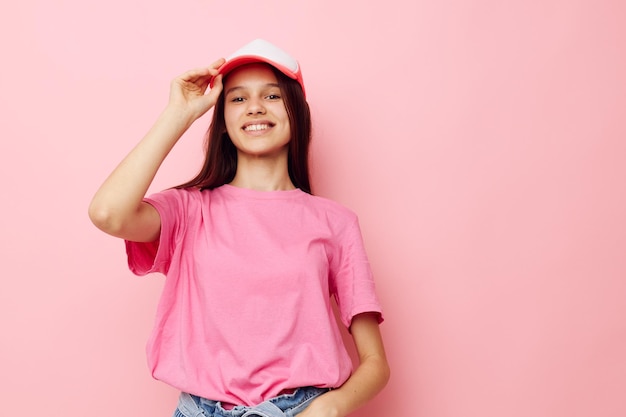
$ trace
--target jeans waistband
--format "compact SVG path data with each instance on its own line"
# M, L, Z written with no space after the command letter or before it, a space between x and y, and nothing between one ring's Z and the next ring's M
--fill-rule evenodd
M224 408L220 402L211 400L185 393L181 393L179 400L178 411L186 417L292 417L303 411L313 399L329 390L328 388L306 387L296 389L293 393L279 395L255 406L246 406L238 405L229 409Z

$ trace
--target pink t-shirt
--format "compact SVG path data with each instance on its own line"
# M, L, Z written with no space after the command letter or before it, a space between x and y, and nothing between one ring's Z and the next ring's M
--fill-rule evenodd
M167 276L157 312L155 325L147 347L148 360L153 376L185 392L232 404L255 405L286 390L303 386L339 387L352 373L352 364L343 344L331 305L330 296L336 297L341 322L348 327L354 315L365 312L375 312L382 316L356 215L337 203L296 190L263 192L225 185L210 191L193 189L164 191L145 199L158 210L161 218L160 241L151 243L126 242L129 265L134 274L142 275L152 272L162 272Z

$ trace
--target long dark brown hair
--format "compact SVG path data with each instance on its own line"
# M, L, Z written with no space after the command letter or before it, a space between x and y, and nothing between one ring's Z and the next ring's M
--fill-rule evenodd
M288 146L288 173L294 186L310 194L312 193L310 182L308 160L309 146L311 138L311 119L310 110L302 89L298 82L286 76L276 68L271 67L277 79L290 124L291 137ZM205 160L199 173L191 180L176 187L180 189L196 187L202 190L215 188L231 182L236 174L237 164L237 150L227 132L224 115L224 92L222 91L213 110L212 120L205 138Z

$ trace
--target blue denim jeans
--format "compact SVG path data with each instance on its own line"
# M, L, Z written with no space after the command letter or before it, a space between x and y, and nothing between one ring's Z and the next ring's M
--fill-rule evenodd
M244 406L238 405L231 409L227 410L223 408L220 402L211 400L185 393L180 394L178 407L173 417L292 417L303 411L310 403L313 399L329 390L329 388L303 387L290 394L279 395L253 407Z

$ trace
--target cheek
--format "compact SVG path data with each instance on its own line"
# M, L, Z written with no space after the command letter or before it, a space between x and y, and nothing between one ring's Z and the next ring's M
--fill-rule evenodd
M291 127L290 123L289 118L286 113L283 115L281 115L281 120L284 134L290 137L291 137Z
M232 132L237 130L237 117L235 113L236 112L226 110L225 108L224 115L224 122L227 130L230 135Z
M289 119L287 115L285 113L284 119L284 123L287 131L289 132L289 136L291 136L291 127Z
M289 128L290 124L289 118L286 110L284 106L280 107L278 107L275 112L277 116L285 126Z

